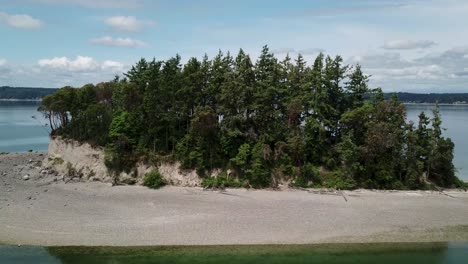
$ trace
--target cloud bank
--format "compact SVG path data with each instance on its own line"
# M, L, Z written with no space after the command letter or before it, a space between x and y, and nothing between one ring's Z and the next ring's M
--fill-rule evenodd
M105 19L104 23L110 26L115 29L121 31L127 31L136 32L140 31L146 26L150 26L155 25L155 22L151 21L142 21L133 16L116 16Z
M2 12L0 12L0 23L3 23L11 27L22 29L37 29L43 26L44 23L40 20L24 14L10 14Z
M99 45L107 46L120 47L135 48L148 46L145 42L138 40L130 38L114 38L110 36L106 36L90 40L92 44Z
M420 49L424 49L432 47L436 45L437 44L433 41L429 40L415 40L417 41L411 40L393 40L389 41L386 41L383 46L384 49L391 50L405 50Z

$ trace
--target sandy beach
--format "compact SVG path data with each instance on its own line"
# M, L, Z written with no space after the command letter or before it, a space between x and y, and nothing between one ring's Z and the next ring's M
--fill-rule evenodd
M52 246L56 245L121 246L152 245L213 245L236 244L299 244L339 242L401 242L468 241L468 192L454 190L439 192L411 191L378 191L362 190L339 192L328 192L317 190L260 190L230 189L223 191L209 191L198 188L166 187L159 190L153 190L139 186L112 186L98 182L78 183L63 181L60 175L41 174L40 162L45 158L45 154L30 153L0 155L0 244L22 244ZM29 175L29 179L24 179L24 175Z

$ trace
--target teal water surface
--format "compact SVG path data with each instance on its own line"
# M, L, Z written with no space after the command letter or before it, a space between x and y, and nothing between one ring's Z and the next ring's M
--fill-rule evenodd
M36 112L40 102L22 102L0 101L0 152L25 152L29 150L38 151L42 152L47 151L49 139L47 123L40 112Z
M458 171L458 176L465 181L468 181L468 109L468 105L440 105L440 111L443 123L442 122L442 127L446 129L444 132L444 136L451 138L455 145L455 153L454 164ZM432 111L436 105L426 104L412 104L406 105L407 113L407 119L414 122L416 126L419 119L418 117L421 112L425 112L428 116L432 117Z
M66 264L131 263L135 264L152 263L189 263L193 264L202 263L221 263L225 264L252 263L258 264L267 263L287 264L292 263L363 263L379 263L383 264L392 263L404 264L408 263L441 264L466 264L468 259L468 243L436 243L420 244L408 243L406 244L357 244L270 246L213 246L179 247L113 248L89 247L61 247L55 248L0 246L0 263L4 264L17 263L56 264L61 263Z

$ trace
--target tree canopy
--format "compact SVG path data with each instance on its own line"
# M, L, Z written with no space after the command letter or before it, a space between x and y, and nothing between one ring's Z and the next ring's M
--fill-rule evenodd
M201 177L216 168L232 171L235 179L247 186L258 187L274 187L281 181L289 181L291 185L303 187L320 186L347 189L360 187L386 189L426 188L429 183L449 187L459 184L452 161L454 146L450 139L443 137L440 116L436 107L432 120L422 113L418 124L406 123L406 108L394 97L385 101L382 91L368 87L369 76L365 75L359 65L345 65L341 56L332 57L319 54L311 66L301 57L278 60L265 45L255 62L241 49L236 56L221 51L211 60L205 55L202 59L192 58L183 65L179 55L164 61L141 59L121 78L95 85L89 84L79 88L64 87L55 93L44 98L40 109L50 121L52 134L106 147L106 164L110 169L118 171L131 169L137 161L144 159L156 162L163 159L178 160L186 169L196 169Z

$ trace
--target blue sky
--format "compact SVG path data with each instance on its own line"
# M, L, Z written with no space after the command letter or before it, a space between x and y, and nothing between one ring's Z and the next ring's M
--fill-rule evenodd
M295 57L300 52L311 62L319 51L332 55L342 55L348 64L362 64L366 73L372 74L372 85L381 87L386 91L433 92L468 92L468 0L316 0L292 0L288 1L272 0L247 0L227 1L205 0L194 1L182 0L0 0L0 85L58 87L66 85L80 86L86 83L105 81L125 71L141 57L147 58L166 59L179 52L184 61L193 56L200 57L206 53L212 57L219 49L236 53L241 47L255 58L264 44L268 44L278 58L282 58L288 53Z

